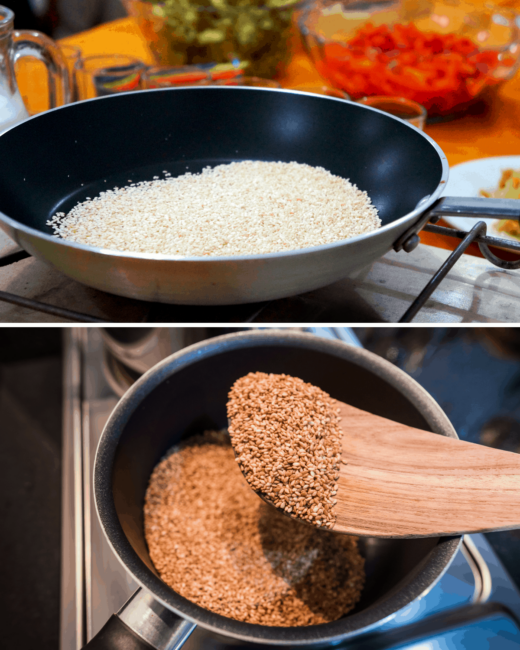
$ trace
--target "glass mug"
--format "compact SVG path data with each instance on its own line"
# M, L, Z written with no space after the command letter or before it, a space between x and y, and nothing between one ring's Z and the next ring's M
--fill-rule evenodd
M70 99L70 91L67 67L59 48L52 39L39 32L26 30L13 30L14 14L8 7L0 6L0 134L17 123L27 119L29 115L19 90L15 73L15 64L22 58L27 56L36 58L46 66L48 76L49 104L48 109L69 103Z

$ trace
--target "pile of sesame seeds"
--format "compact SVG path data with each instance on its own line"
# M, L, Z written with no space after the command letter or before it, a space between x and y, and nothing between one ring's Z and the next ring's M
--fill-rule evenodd
M154 468L146 495L144 512L145 534L151 558L162 580L187 599L213 612L244 622L284 627L314 625L336 620L350 611L359 600L365 579L364 562L357 547L357 538L316 529L301 522L286 517L260 499L248 486L237 466L227 433L209 431L187 440L174 449Z
M47 223L58 237L78 243L119 251L172 256L216 256L260 254L300 249L330 243L373 231L380 227L381 222L367 194L348 181L321 168L298 163L245 161L205 168L200 174L187 173L174 178L167 172L162 180L158 175L151 180L105 191L76 205L68 214L59 211Z
M230 391L227 408L230 434L238 465L252 489L288 515L302 519L320 527L333 528L336 518L334 510L341 455L341 435L337 405L329 395L320 389L295 377L257 372L251 373L237 380Z

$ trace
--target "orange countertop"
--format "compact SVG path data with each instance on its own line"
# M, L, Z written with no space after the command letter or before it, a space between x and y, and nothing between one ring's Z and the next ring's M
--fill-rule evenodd
M428 125L425 130L443 149L451 166L471 159L507 155L520 155L520 71L516 76L502 85L494 95L490 103L473 111L462 117L449 122ZM118 53L133 56L149 64L154 63L152 55L133 18L124 18L66 38L59 41L64 44L74 45L80 48L83 56ZM305 83L323 80L304 52L296 35L292 44L292 57L283 78L278 79L283 86L289 88ZM456 240L423 232L420 239L425 243L443 248L454 248ZM469 252L480 256L477 245L472 245ZM498 254L505 258L507 253L502 252ZM20 85L23 94L23 79Z

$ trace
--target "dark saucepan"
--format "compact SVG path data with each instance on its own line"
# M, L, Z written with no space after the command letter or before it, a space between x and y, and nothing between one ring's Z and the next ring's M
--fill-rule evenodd
M278 628L242 623L210 612L186 600L160 580L150 560L143 532L143 510L144 496L152 469L170 447L182 438L205 429L226 427L226 406L228 390L235 380L252 370L292 374L321 387L334 397L385 417L451 437L457 437L448 419L433 399L413 380L401 371L372 353L311 335L277 330L230 334L191 346L156 365L131 388L116 407L102 435L95 462L94 479L95 500L104 531L121 561L146 592L146 607L141 603L138 616L131 607L109 622L104 639L96 637L88 647L95 648L120 647L110 645L111 639L131 634L122 622L140 629L148 606L159 608L166 629L178 629L180 640L193 629L189 620L208 631L219 648L237 641L278 646L320 646L358 637L408 605L431 587L447 568L459 548L460 538L438 538L399 540L362 539L361 548L366 560L367 581L360 601L353 612L333 623L299 628Z

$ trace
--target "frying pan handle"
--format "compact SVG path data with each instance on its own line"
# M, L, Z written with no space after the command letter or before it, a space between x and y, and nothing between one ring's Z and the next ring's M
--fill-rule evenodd
M481 197L445 197L438 200L428 212L428 218L441 218L445 216L450 216L474 218L479 217L498 219L518 219L520 216L520 204L518 199L493 199Z
M520 202L516 199L494 199L482 197L444 197L439 199L419 217L417 221L402 234L394 243L393 247L396 252L403 250L410 252L416 248L420 241L418 234L430 220L433 224L441 218L450 216L474 218L482 217L484 218L520 220ZM423 199L417 206L418 208L425 199Z
M131 597L119 612L113 615L93 639L85 646L83 650L176 650L182 647L195 628L195 624L180 617L159 603L147 592L140 588Z

